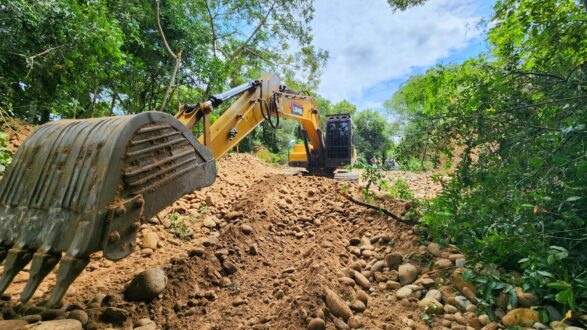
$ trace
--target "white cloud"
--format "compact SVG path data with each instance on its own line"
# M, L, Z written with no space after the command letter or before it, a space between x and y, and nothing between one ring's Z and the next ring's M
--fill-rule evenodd
M479 9L474 0L431 0L426 5L403 12L393 12L385 0L316 0L316 15L312 25L315 37L315 45L330 52L329 61L322 77L319 93L335 102L345 99L357 100L360 105L374 104L365 99L365 93L368 89L384 82L403 77L417 67L427 67L433 65L453 52L466 48L471 41L479 37L481 33L474 25L480 19Z

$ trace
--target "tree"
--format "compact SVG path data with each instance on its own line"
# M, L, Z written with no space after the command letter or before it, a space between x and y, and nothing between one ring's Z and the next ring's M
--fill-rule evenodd
M256 79L262 72L274 71L291 80L295 77L303 85L313 88L318 84L320 72L327 58L327 53L313 46L310 24L314 10L311 0L275 0L260 3L254 0L160 0L160 14L156 12L157 3L143 0L44 1L8 0L0 9L0 107L11 111L17 117L40 123L53 118L81 118L113 114L130 114L160 108L167 94L170 102L164 111L175 112L179 102L196 102L214 93L251 79ZM175 54L181 53L181 67L176 71L177 59L169 55L167 47ZM176 72L177 82L172 79ZM293 43L297 49L290 49Z
M428 1L429 0L387 0L390 6L395 10L402 10L400 11L406 10L412 7L421 5Z
M357 107L353 104L346 100L343 100L333 105L330 113L328 114L350 114L351 116L355 115L357 111Z
M389 121L378 112L373 110L362 110L355 115L354 119L355 139L357 151L366 159L369 159L376 155L379 158L384 159L393 145L392 139L391 138L394 133Z
M587 10L575 0L551 0L539 1L500 0L495 7L494 25L488 33L492 56L475 58L455 66L439 66L410 79L387 104L409 122L401 145L405 153L420 152L424 140L426 150L453 156L458 150L461 161L439 197L432 202L423 219L435 237L456 244L485 261L522 273L519 285L533 291L553 304L566 305L564 309L583 310L587 307L586 265L587 229L587 161L587 72Z

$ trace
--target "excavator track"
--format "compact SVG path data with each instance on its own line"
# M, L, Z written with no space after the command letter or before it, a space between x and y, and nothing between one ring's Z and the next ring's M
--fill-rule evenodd
M106 258L113 260L122 259L132 252L139 225L185 194L212 184L216 175L216 164L211 152L194 138L190 130L172 116L157 111L136 115L84 120L62 120L45 124L37 128L19 149L10 168L0 183L0 262L4 261L4 271L0 280L0 295L4 292L17 274L31 261L30 276L21 297L22 302L28 301L44 278L59 263L56 284L48 303L49 307L59 305L68 288L88 263L90 254L102 250Z

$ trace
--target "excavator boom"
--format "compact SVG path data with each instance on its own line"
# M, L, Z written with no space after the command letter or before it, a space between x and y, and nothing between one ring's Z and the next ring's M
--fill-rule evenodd
M213 96L206 102L182 106L175 117L159 112L147 112L136 115L80 120L63 120L47 123L37 128L20 147L0 184L0 263L4 260L4 269L0 282L0 295L4 292L16 275L31 261L30 276L20 300L25 302L30 299L41 282L58 263L57 282L48 301L49 306L59 305L68 288L88 263L90 254L101 250L109 260L120 260L132 252L140 223L152 217L185 194L212 184L216 176L216 161L266 120L276 127L280 117L297 120L303 129L304 135L305 164L321 169L331 169L321 130L318 110L311 98L284 87L276 75L268 74L259 79ZM210 114L215 107L237 96L237 100L211 125ZM190 130L201 122L205 132L197 140ZM292 155L304 161L298 146L298 153ZM349 126L347 139L348 149L351 142ZM346 163L339 159L334 166ZM347 134L339 129L336 134ZM353 162L350 155L347 163Z

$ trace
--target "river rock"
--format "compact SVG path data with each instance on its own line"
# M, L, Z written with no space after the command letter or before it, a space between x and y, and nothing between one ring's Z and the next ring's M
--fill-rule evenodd
M397 270L403 261L403 257L400 253L396 252L392 252L394 253L387 254L384 259L386 265L392 270Z
M351 278L345 276L338 278L339 283L353 287L355 284L355 280L354 280Z
M342 319L335 317L333 317L333 320L332 320L337 330L349 330L350 328Z
M404 264L400 266L398 270L400 282L402 285L406 285L411 283L415 281L418 275L418 271L416 267L414 265L407 263L409 264Z
M441 247L438 243L432 242L427 247L428 252L437 257L441 257L442 255L442 251Z
M528 308L518 308L510 311L502 318L502 323L506 326L519 326L532 327L536 322L540 322L539 314L538 312Z
M356 316L352 316L348 321L347 323L351 330L352 329L358 329L363 327L363 324L360 319Z
M325 328L325 321L319 318L315 318L311 320L308 325L308 330L324 330Z
M153 232L148 232L144 234L142 246L143 249L150 249L155 250L157 247L159 240L157 233Z
M233 220L242 216L242 212L236 211L231 211L226 214L225 217L228 220Z
M434 264L434 268L439 269L443 269L452 267L452 261L451 261L448 259L441 258L441 259L436 260Z
M125 291L125 296L127 300L134 301L148 301L153 299L163 292L167 283L167 277L162 269L155 268L151 268L137 275L131 282Z
M515 289L515 293L518 301L520 305L524 307L528 307L535 306L540 304L540 299L534 294L530 292L524 292L521 287L516 287Z
M325 299L326 301L326 305L332 314L342 318L346 321L352 316L352 312L350 308L346 303L346 302L339 297L338 294L331 290L326 289Z
M27 329L34 330L82 330L82 324L80 321L71 319L64 319L60 320L45 321L37 324L30 325Z
M435 289L432 289L428 291L425 296L427 298L432 298L440 302L442 300L442 296L440 292L441 291L439 291Z
M439 313L443 311L443 307L441 303L437 300L433 298L429 297L425 297L417 303L419 307L421 312L425 312L429 314L434 314Z
M445 304L443 308L445 313L448 314L454 314L458 312L458 308L450 304Z
M495 322L492 322L484 326L481 330L495 330L499 329L499 324Z
M360 300L358 299L356 299L351 303L350 308L353 310L357 312L363 312L366 308L365 304Z
M210 229L216 228L217 225L215 221L210 217L208 217L203 220L203 226Z
M77 309L79 310L74 310L70 311L67 317L69 319L74 319L80 321L82 324L83 325L87 324L89 318L87 313L85 311L81 310Z
M463 296L457 295L456 297L455 295L454 301L459 308L463 311L467 311L472 304L467 298Z
M252 227L250 225L244 224L242 225L241 226L241 230L243 234L248 235L252 233L253 231Z
M362 301L365 305L366 306L368 305L369 297L369 296L365 291L358 289L356 292L356 296L358 300Z
M464 281L464 274L467 270L463 268L457 268L453 273L451 277L454 284L457 289L468 299L473 302L476 302L476 289L474 285L471 281Z
M381 272L385 266L385 261L381 260L379 260L372 265L371 270L372 273L379 272Z
M364 275L360 273L355 271L354 274L354 278L357 284L366 290L370 290L369 289L371 285L370 282Z
M403 299L407 298L411 296L413 292L412 288L407 286L405 286L401 288L396 292L396 297L399 299Z

